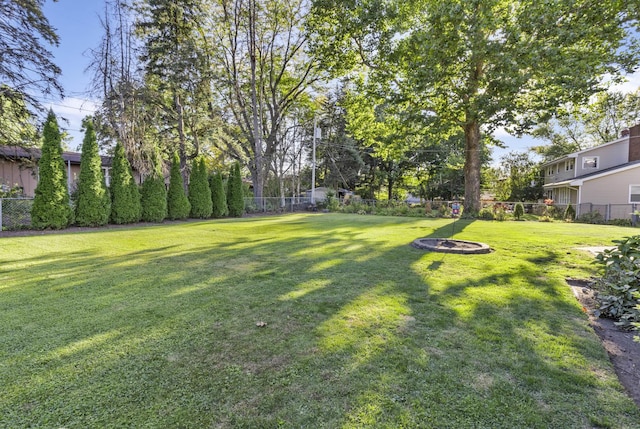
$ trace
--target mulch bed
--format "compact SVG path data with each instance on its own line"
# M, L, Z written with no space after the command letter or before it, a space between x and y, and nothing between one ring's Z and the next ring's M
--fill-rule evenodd
M595 293L586 280L567 279L568 284L588 315L590 324L600 339L609 356L621 383L635 403L640 407L640 343L634 341L634 336L638 335L638 331L633 332L620 330L611 319L600 318L593 315L593 311L598 307L595 297Z

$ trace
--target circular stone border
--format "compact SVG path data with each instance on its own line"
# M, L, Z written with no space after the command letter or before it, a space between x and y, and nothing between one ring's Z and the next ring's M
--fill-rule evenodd
M463 240L440 238L420 238L412 241L412 246L419 249L427 250L444 253L465 254L484 254L489 253L493 250L488 245L483 243Z

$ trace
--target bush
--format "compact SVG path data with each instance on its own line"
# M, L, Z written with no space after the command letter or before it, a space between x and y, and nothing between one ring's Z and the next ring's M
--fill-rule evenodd
M231 168L227 188L227 203L229 215L233 217L241 217L244 213L245 208L244 205L244 199L242 187L242 182L239 163L236 162Z
M574 207L570 204L568 204L565 210L563 215L563 219L566 220L572 221L575 219L576 213Z
M44 127L43 134L44 139L40 159L38 163L39 179L35 192L34 202L31 211L31 218L32 226L37 229L42 229L46 228L59 229L65 228L73 222L73 216L67 184L67 177L65 165L62 157L61 136L55 114L50 110Z
M494 214L492 209L487 207L485 207L480 210L478 214L478 218L484 220L494 220Z
M603 216L599 212L595 211L594 212L584 213L575 218L575 221L579 223L598 224L605 224L606 222Z
M75 220L77 225L84 226L98 226L105 225L109 220L111 208L111 201L110 196L106 187L102 170L102 163L98 148L96 136L93 126L93 122L89 119L84 121L85 131L85 135L82 146L81 163L81 167L79 179L77 186L75 211Z
M515 204L513 215L516 220L520 220L524 215L524 207L522 203L519 202Z
M594 283L597 290L596 299L600 305L595 315L615 319L617 325L625 329L635 329L640 321L640 235L614 241L617 245L616 249L607 250L597 256L595 260L604 266L604 276Z
M335 195L334 191L331 190L327 192L326 196L325 205L327 209L331 212L335 212L339 210L340 204L338 200Z
M170 171L170 178L169 189L167 195L167 217L172 220L181 219L186 219L189 215L191 209L189 201L185 193L183 179L180 170L180 161L177 154L174 154Z
M220 218L226 216L228 212L226 196L224 189L223 179L221 173L217 172L209 177L209 183L211 192L212 206L212 217L216 218Z
M191 207L190 217L194 218L210 218L212 211L212 197L207 178L206 166L202 157L200 160L195 162L191 175L189 185L189 191L188 196Z
M164 179L160 174L154 173L146 178L143 183L141 190L142 220L146 222L161 222L167 217L167 194Z
M136 222L141 218L141 211L140 194L137 184L135 183L129 162L126 157L124 148L121 143L117 143L112 164L112 170L110 191L111 195L111 214L110 219L112 223L121 224Z

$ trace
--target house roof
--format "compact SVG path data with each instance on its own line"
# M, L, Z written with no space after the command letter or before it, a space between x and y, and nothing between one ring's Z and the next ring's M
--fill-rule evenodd
M640 160L637 160L624 164L604 169L579 176L568 180L564 180L560 182L549 183L542 186L547 188L549 187L568 186L580 186L584 181L588 180L592 180L601 177L625 171L634 168L640 167Z
M0 145L0 157L17 160L20 159L25 159L39 160L41 157L41 150L38 148L25 148L17 146ZM63 160L71 164L78 165L80 164L81 157L81 153L67 151L63 151L62 156ZM101 156L102 166L106 167L111 166L112 158L108 156Z

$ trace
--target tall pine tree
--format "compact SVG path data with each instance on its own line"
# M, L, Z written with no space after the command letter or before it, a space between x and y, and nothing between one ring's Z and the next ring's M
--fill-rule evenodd
M229 216L236 217L241 217L244 213L245 206L244 205L244 199L242 187L242 181L239 163L235 162L231 169L227 187L227 203Z
M38 163L39 181L35 191L35 196L31 212L32 226L38 229L50 228L59 229L67 227L72 222L73 212L70 203L65 165L62 157L61 136L55 114L50 109L43 131L44 138L41 157Z
M102 170L102 164L98 149L97 141L92 119L87 117L84 122L85 134L82 146L81 165L80 175L77 188L76 211L75 219L77 224L81 226L98 226L105 225L109 220L111 204L110 197L106 187Z
M180 170L180 160L176 152L173 158L170 173L170 181L167 196L167 217L172 220L179 219L184 219L188 217L191 209L189 201L185 194L183 181Z
M112 223L121 224L136 222L141 218L141 210L140 193L134 179L129 162L126 157L124 149L121 143L117 143L115 150L112 167L111 184L111 214L110 218Z
M217 218L225 217L228 213L227 203L225 190L221 173L217 172L209 177L209 182L211 191L212 205L212 217Z
M194 167L190 178L188 196L189 201L191 205L191 211L190 216L193 218L207 218L211 216L212 210L212 204L211 191L208 184L206 167L203 158L201 158L194 163Z

